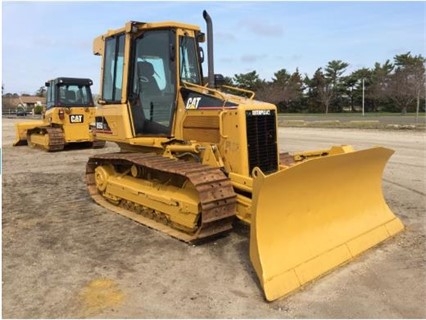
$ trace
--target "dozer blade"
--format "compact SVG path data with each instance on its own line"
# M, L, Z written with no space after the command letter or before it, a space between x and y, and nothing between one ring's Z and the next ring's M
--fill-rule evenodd
M253 194L253 212L250 241L250 258L264 291L266 299L271 301L286 295L310 281L315 279L400 231L404 228L402 223L392 212L384 200L382 189L382 176L384 168L393 150L379 147L369 149L327 156L306 161L276 173L266 176L257 168L254 169Z
M15 133L16 137L13 146L18 146L27 145L27 131L31 129L35 128L39 126L43 126L45 123L42 121L30 121L28 122L16 123L15 126Z
M28 144L26 138L25 140L23 139L16 139L13 144L13 146L21 146L26 145Z

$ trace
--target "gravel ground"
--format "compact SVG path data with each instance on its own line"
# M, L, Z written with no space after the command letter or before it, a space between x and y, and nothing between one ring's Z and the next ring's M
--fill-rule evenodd
M295 151L324 148L334 144L352 144L357 149L380 145L396 149L386 168L384 175L384 193L390 207L406 226L404 232L290 296L271 303L266 302L259 287L248 257L248 228L238 223L231 235L197 246L188 245L108 211L92 202L86 191L84 181L85 163L91 155L118 150L115 144L108 143L106 148L98 150L88 149L49 153L27 147L12 147L14 136L14 123L23 119L3 119L2 174L2 318L426 318L426 241L425 232L426 193L425 176L426 168L425 133L421 131L394 131L306 128L279 128L280 151Z

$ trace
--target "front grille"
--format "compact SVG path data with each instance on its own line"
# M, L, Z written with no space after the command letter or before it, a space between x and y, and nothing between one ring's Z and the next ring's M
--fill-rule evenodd
M274 110L248 110L246 113L247 141L248 151L249 171L250 175L254 167L258 167L266 174L274 172L278 170L277 144L276 115Z

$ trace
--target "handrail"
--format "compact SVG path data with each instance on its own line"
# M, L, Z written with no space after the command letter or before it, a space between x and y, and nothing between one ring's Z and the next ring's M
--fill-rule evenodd
M204 86L203 86L196 84L184 81L181 82L186 86L190 86L203 90L207 90L213 93L218 95L224 100L224 104L223 107L224 107L227 100L223 93L216 89L211 88Z
M196 84L184 81L182 81L183 84L194 87L205 90L211 91L211 92L219 94L224 100L225 98L224 96L219 90L205 86L203 86Z
M181 82L186 86L190 86L203 90L207 90L214 94L216 94L220 96L224 101L224 103L223 107L225 107L225 105L228 100L225 96L224 93L216 89L207 87L208 86L203 86L196 84L184 81ZM255 92L251 90L235 87L226 85L222 85L221 87L232 90L250 94L251 95L248 97L243 96L248 99L252 101L255 95Z
M233 90L237 91L241 91L241 92L250 94L250 97L248 99L252 100L254 97L255 96L255 92L251 90L241 88L237 87L230 86L226 85L222 85L222 87Z
M219 114L219 133L222 138L227 139L228 137L228 136L223 134L223 115L226 114L226 111L221 111Z

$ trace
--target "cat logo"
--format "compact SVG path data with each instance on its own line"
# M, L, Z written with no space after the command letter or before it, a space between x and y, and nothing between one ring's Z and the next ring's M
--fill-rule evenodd
M83 123L84 119L83 115L79 115L75 114L76 115L70 115L69 118L70 123Z
M198 105L201 99L201 97L189 97L186 105L186 109L197 109L198 107Z

